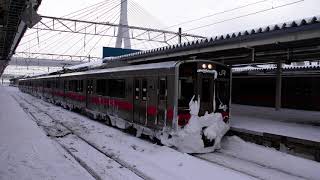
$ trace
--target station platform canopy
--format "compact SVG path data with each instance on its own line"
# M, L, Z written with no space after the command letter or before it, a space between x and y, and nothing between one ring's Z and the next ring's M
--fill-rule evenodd
M145 63L157 61L162 61L183 60L196 58L197 59L208 59L214 61L222 62L229 65L249 64L258 63L276 63L280 61L287 63L320 59L320 16L316 16L289 22L262 27L261 27L240 32L230 33L223 35L191 42L164 47L150 50L133 53L113 58L113 60L124 61L134 64Z
M0 2L0 77L8 64L17 47L27 28L27 26L31 26L38 21L33 20L38 18L34 12L37 10L42 0L31 1L27 0L5 0Z

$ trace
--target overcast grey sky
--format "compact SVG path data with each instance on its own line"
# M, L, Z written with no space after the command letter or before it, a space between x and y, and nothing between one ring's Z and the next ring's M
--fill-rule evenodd
M300 2L297 0L269 0L249 7L233 11L230 13L223 13L204 20L182 25L181 26L186 30L191 28L213 23L250 13L288 3L297 2L296 4L268 11L254 15L233 20L192 31L192 33L199 34L204 34L208 36L214 36L216 33L221 34L245 29L294 20L311 16L320 15L320 0L304 0ZM160 21L162 26L170 26L178 23L223 11L248 4L261 1L262 0L128 0L130 1L134 1ZM43 0L40 8L39 13L44 15L61 16L98 2L102 0ZM128 22L132 25L137 25L130 22ZM179 27L173 27L176 29Z
M176 32L180 26L184 32L201 35L209 37L216 36L263 26L314 16L320 15L320 0L216 0L128 0L129 7L129 25L164 29L170 26L217 13L217 15L206 18L190 23L186 23L168 29ZM102 46L114 47L116 37L112 38L105 36L95 36L71 33L51 32L41 30L29 29L19 45L17 52L33 52L74 55L102 57ZM60 17L89 6L104 1L100 0L43 0L38 13L43 15ZM118 23L118 17L119 9L108 10L109 6L119 5L120 0L105 0L103 6L86 16L89 20ZM150 49L166 45L167 44L144 41L131 40L134 49ZM226 13L218 13L225 11L250 4L257 3L249 6ZM102 27L110 33L115 32L107 27ZM173 44L177 43L177 37L173 42L169 42ZM253 13L265 10L265 12L256 14ZM109 15L116 15L108 19ZM206 26L203 28L197 28L197 27ZM281 8L276 8L280 6L285 6ZM246 16L248 14L254 14L250 16ZM240 18L236 18L240 16L245 16ZM86 32L90 31L89 28ZM233 20L227 20L234 18ZM208 26L205 25L212 24Z

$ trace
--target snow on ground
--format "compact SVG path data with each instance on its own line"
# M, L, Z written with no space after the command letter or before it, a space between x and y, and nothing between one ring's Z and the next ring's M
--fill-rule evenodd
M7 94L8 93L4 87L0 86L0 124L1 122L0 131L0 179L6 180L9 179L83 179L93 179L91 175L86 171L69 155L59 146L53 141L48 138L19 106L15 100Z
M236 169L250 174L258 178L265 179L312 179L317 180L320 176L320 163L313 161L301 158L295 156L280 152L272 148L265 147L251 143L246 142L235 136L230 137L225 137L221 144L222 148L216 153L211 153L202 155L198 155L202 158L210 160L226 166L235 168Z
M89 168L91 168L92 173L93 172L97 172L97 177L99 177L99 179L114 180L124 180L122 179L129 180L133 180L142 179L135 175L135 174L124 167L117 163L113 160L107 157L92 147L85 143L76 136L74 135L67 135L67 136L63 138L59 138L58 141L66 148L73 153L75 157L80 160Z
M112 160L114 158L121 161L130 167L143 173L147 179L244 179L277 179L281 180L294 179L319 179L320 175L320 163L300 158L277 151L273 149L245 142L237 137L226 137L221 140L221 148L218 152L198 155L197 156L205 160L186 154L164 146L160 146L138 138L134 137L119 130L89 119L88 118L53 105L31 96L20 92L15 88L10 88L10 94L14 96L18 99L19 103L24 104L20 96L40 109L23 105L26 109L43 121L37 123L43 127L48 128L50 133L55 136L64 136L56 140L66 149L71 152L76 159L80 160L104 179L140 179L136 175L131 176L127 169ZM60 122L75 134L70 134L64 129L57 125L54 125L48 121L49 116ZM80 140L81 138L93 145L97 150ZM110 154L112 159L107 158L104 154ZM30 124L33 124L30 119ZM60 151L65 154L63 150ZM38 112L42 111L46 113Z
M69 154L96 179L117 180L128 179L133 180L135 179L140 180L141 178L137 175L117 162L110 158L81 139L77 136L73 134L72 130L66 127L62 124L54 120L49 114L44 111L35 107L33 104L29 104L23 97L14 96L17 100L22 108L26 110L33 117L32 119L36 122L39 127L43 129L46 134L60 144L62 148L66 150ZM51 106L48 104L43 104L47 107Z
M278 111L275 110L275 108L267 107L255 106L232 104L232 115L241 116L252 117L266 119L270 119L278 121L287 122L294 122L304 124L316 124L320 125L320 111L311 111L303 110L289 109L283 108Z
M38 107L70 129L77 135L94 145L100 151L110 155L114 158L122 161L131 167L143 173L147 177L151 179L213 179L217 178L222 179L255 179L252 177L219 165L205 161L189 155L164 146L160 146L132 136L124 133L119 130L91 120L86 117L80 115L63 109L26 94L19 92L15 89L11 89L10 94L21 96L34 105ZM80 152L76 155L84 160L82 161L87 161L87 165L95 167L95 161L90 161L91 155L86 155L87 150L80 144L68 144L69 139L63 139L61 142L71 151L75 151ZM99 159L95 154L93 159Z
M288 123L271 120L267 120L259 118L254 118L238 116L234 115L232 119L231 126L231 127L236 128L248 130L258 132L263 132L273 134L302 139L318 142L320 142L320 134L319 127L315 126L305 125L292 123Z

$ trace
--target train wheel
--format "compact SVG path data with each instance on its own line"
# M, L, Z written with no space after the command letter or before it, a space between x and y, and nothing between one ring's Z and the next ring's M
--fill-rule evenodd
M104 123L108 125L109 127L111 125L111 121L108 115L106 115L104 119Z
M320 162L320 149L318 149L317 151L316 149L315 156L315 161Z
M134 136L138 135L137 134L137 129L132 126L128 127L126 130L125 128L125 132L126 132Z

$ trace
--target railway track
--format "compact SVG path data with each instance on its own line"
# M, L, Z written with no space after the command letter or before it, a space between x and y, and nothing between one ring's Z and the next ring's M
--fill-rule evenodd
M207 154L193 154L194 157L201 159L215 165L224 167L256 179L264 180L271 179L309 179L304 177L297 175L261 164L254 162L246 160L230 155L218 151L214 153L210 153L211 156L208 157ZM93 148L100 153L116 162L129 170L142 179L152 179L139 170L132 166L128 164L113 154L109 154L102 150L93 143L89 141L79 134L70 128L62 122L56 119L46 111L35 105L23 97L19 95L12 95L21 106L37 121L37 118L30 110L26 109L21 104L17 98L19 98L24 102L33 107L39 113L44 115L48 117L49 119L67 130L68 133L62 134L57 138L69 135L74 135L89 146ZM66 147L65 147L58 142L70 155L74 157L93 177L97 179L103 179L95 171L84 163L78 158ZM238 164L242 164L244 166L236 166L232 163ZM39 101L42 106L46 104L43 102Z
M194 154L193 156L197 158L201 159L210 163L213 163L226 168L231 169L240 173L245 174L254 178L262 180L279 179L289 179L304 180L308 179L308 178L297 175L278 169L266 166L267 165L260 164L233 156L224 153L219 151L216 152L207 154ZM240 164L241 166L238 165Z
M85 169L97 180L104 179L97 171L88 165L80 158L75 155L72 151L59 141L58 142L57 138L62 138L66 136L71 134L75 136L80 140L98 152L102 154L106 157L112 160L130 171L138 177L137 179L151 180L152 178L146 175L142 172L134 167L128 164L122 160L111 153L106 152L102 150L91 142L87 140L67 126L60 121L51 116L51 115L40 108L19 95L11 95L28 114L30 114L33 119L47 134L47 135L53 139L65 150ZM43 118L48 118L54 124L55 128L53 131L57 131L61 133L57 135L53 135L52 129L52 127L48 127L40 122L43 121ZM27 107L19 101L19 99L28 104L29 107ZM35 111L30 110L30 105Z

